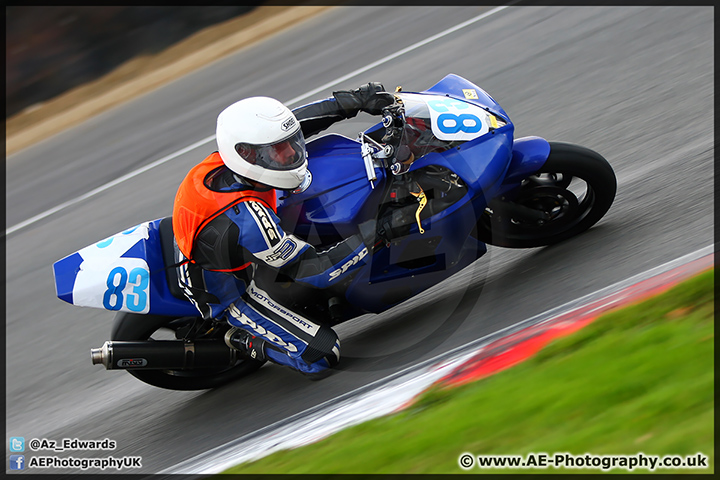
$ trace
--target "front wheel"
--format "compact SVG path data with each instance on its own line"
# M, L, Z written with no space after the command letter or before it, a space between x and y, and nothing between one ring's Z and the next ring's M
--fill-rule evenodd
M222 332L213 332L206 329L201 330L197 328L201 323L200 319L193 317L172 318L155 315L144 315L128 313L120 313L116 316L110 339L117 341L131 341L164 340L183 338L194 339L199 337L208 338L217 338L221 342ZM219 387L255 371L265 363L251 359L240 359L234 365L220 368L189 370L126 370L132 375L144 382L160 388L176 390L199 390L215 388Z
M522 181L519 192L511 198L498 198L491 200L478 222L477 229L479 239L487 244L511 248L529 248L550 245L570 238L590 228L604 216L614 201L617 185L615 174L607 161L599 154L587 148L567 143L550 142L550 153L546 162L538 172Z

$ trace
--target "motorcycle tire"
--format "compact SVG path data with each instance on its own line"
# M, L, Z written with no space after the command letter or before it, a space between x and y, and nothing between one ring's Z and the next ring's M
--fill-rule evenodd
M606 159L596 152L582 146L558 142L550 142L550 154L542 168L535 174L523 180L519 192L514 192L512 200L506 198L492 200L477 223L478 238L487 244L510 248L530 248L551 245L565 240L583 232L598 222L606 213L614 201L617 185L615 174Z
M219 387L254 372L262 366L264 362L251 359L241 359L232 366L216 369L188 370L126 370L133 376L146 383L160 388L185 391L210 389ZM157 315L145 315L122 312L116 315L111 335L111 339L115 341L143 341L151 339L155 333L162 329L168 330L173 332L189 322L195 321L193 317L176 318Z

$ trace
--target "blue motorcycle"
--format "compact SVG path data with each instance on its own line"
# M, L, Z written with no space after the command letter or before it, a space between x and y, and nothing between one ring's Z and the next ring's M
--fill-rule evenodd
M302 287L267 267L257 267L256 276L277 287L268 293L281 304L331 326L368 313L380 313L420 293L472 264L486 253L487 244L511 248L529 248L555 244L583 232L600 220L610 207L616 194L616 177L609 163L599 154L581 146L547 141L539 137L513 138L514 126L505 111L480 87L453 73L423 92L395 91L395 103L384 109L382 121L360 133L356 140L337 134L325 134L307 143L310 176L294 192L278 191L278 214L285 230L320 248L357 233L360 225L375 219L377 227L376 245L329 275L343 279L323 290ZM171 217L143 223L73 253L53 265L57 296L70 304L118 311L108 343L91 351L92 363L127 371L144 382L163 388L189 390L214 388L251 373L263 364L251 358L242 358L222 341L227 323L202 319L181 291L176 274ZM347 277L339 274L360 261L365 264Z

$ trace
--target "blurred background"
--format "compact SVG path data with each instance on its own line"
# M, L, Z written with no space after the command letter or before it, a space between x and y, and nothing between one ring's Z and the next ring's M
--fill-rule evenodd
M72 88L100 77L137 55L156 53L206 27L249 12L258 5L239 6L189 6L185 7L133 6L6 6L6 119L26 108L54 97Z

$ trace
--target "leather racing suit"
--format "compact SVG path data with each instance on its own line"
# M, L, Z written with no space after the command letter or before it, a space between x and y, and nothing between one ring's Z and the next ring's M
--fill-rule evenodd
M275 210L276 192L271 187L261 188L255 187L226 167L216 151L190 171L178 191L173 213L173 227L176 239L176 259L183 264L178 267L181 287L205 319L223 319L233 326L242 328L266 340L265 356L270 360L308 374L315 374L337 364L340 358L340 342L334 330L287 308L273 298L271 292L275 275L257 275L258 270L276 272L309 289L323 289L345 277L364 264L368 250L361 235L354 235L323 251L318 251L311 245L283 230ZM293 113L299 121L305 138L316 134L338 121L355 116L362 106L348 102L343 92L335 92L333 97L294 109ZM183 209L198 210L197 199L204 196L208 198L193 222ZM337 270L355 258L359 260L339 275ZM212 205L224 205L218 210L213 211Z

